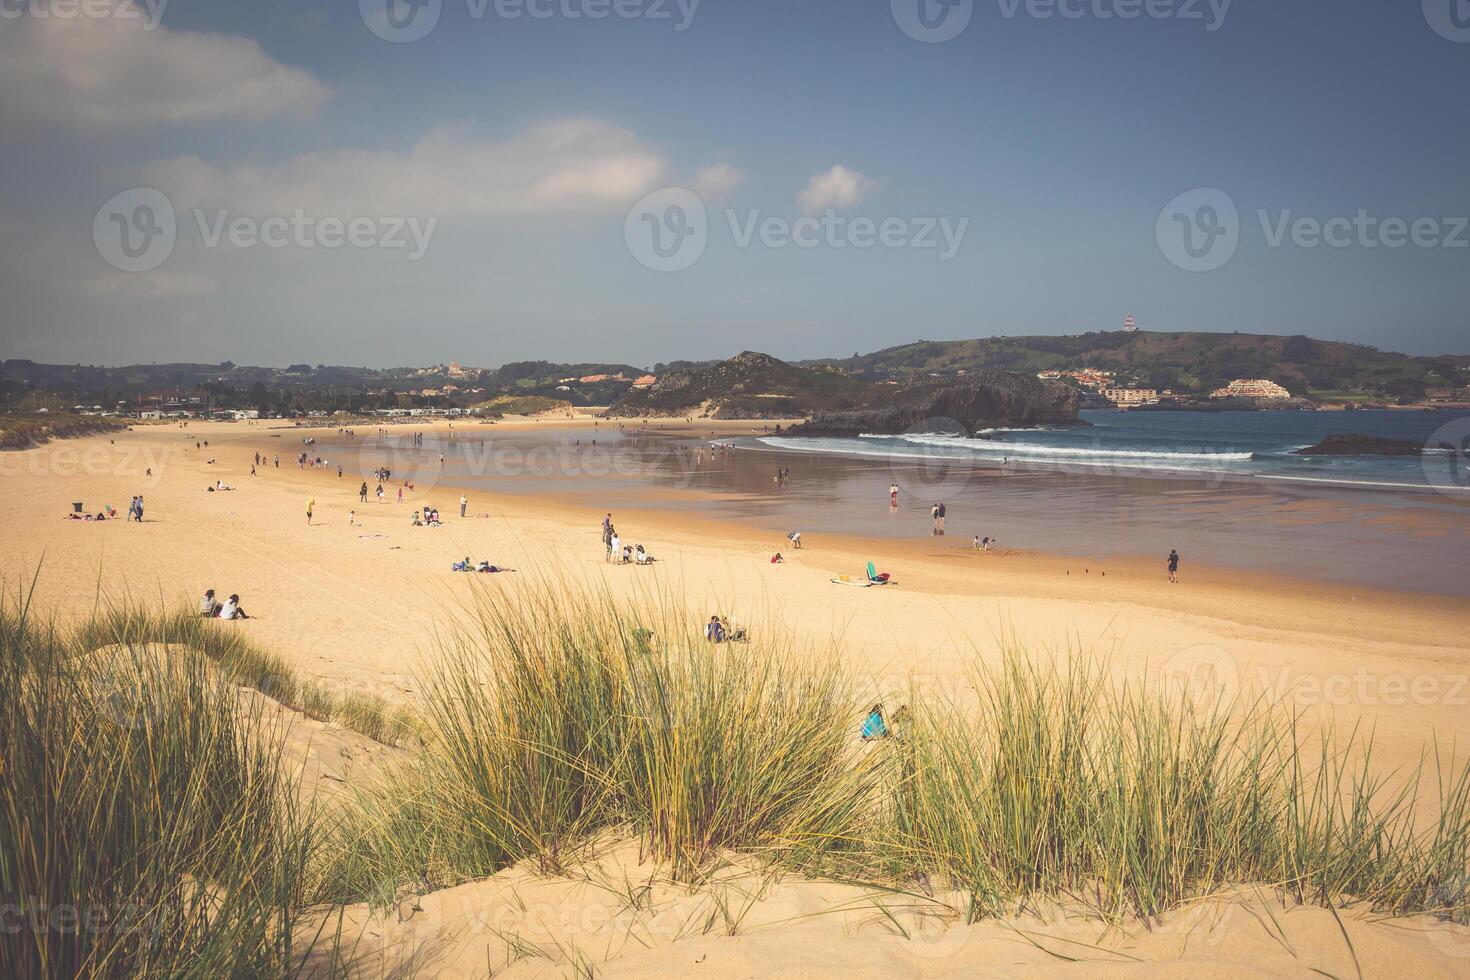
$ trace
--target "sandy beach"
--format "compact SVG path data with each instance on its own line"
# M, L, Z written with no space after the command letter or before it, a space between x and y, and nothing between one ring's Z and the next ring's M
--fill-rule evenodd
M383 503L359 501L359 459L330 458L322 469L297 468L303 437L336 433L280 425L190 422L63 442L0 458L0 524L6 531L4 580L15 593L39 570L33 605L66 620L82 617L99 601L126 598L170 606L195 601L205 588L239 593L252 619L235 625L311 679L411 705L417 672L471 584L449 566L464 556L515 569L514 573L474 577L475 584L514 593L548 578L603 588L630 601L655 593L819 646L838 644L850 669L882 698L902 697L913 686L963 695L974 655L994 661L1008 642L1043 651L1107 655L1117 675L1160 683L1182 679L1295 703L1307 719L1374 730L1379 761L1387 771L1414 765L1427 744L1470 746L1470 651L1461 599L1257 575L1187 561L1178 586L1167 583L1162 562L970 549L968 536L911 539L807 534L800 551L768 529L689 512L675 491L652 488L635 511L555 492L554 481L495 496L471 489L465 518L459 516L460 489L420 472L401 504L390 482ZM838 886L786 881L751 898L760 927L751 935L619 947L596 929L609 975L651 976L701 963L707 976L804 975L819 966L800 951L821 949L821 967L866 975L948 975L1178 971L1183 959L1203 975L1353 973L1339 927L1326 909L1296 909L1281 926L1291 940L1281 941L1246 899L1218 927L1194 919L1195 933L1118 936L1050 909L1017 922L979 924L922 949L848 908L855 895ZM513 891L546 892L553 907L594 908L586 883L540 882L521 868L422 901L423 915L372 927L383 963L400 961L437 935L449 937L430 974L484 975L484 910ZM1347 926L1363 975L1467 975L1470 941L1438 926L1432 943L1414 926L1353 913ZM625 543L641 543L660 560L651 567L610 566L604 559L598 524L609 508ZM462 438L534 434L583 421L507 420L495 425L455 424ZM121 512L138 492L146 498L143 523L68 521L74 500L93 513L110 504ZM836 575L857 574L870 559L897 581L894 587L858 589L831 584ZM1017 937L1051 936L1081 960L1071 965ZM442 528L411 527L409 514L430 505L442 512ZM696 431L736 437L751 425L700 421ZM516 971L556 970L545 961L514 963ZM607 860L636 868L637 860L614 850ZM235 489L207 493L217 480ZM256 451L267 459L251 476Z

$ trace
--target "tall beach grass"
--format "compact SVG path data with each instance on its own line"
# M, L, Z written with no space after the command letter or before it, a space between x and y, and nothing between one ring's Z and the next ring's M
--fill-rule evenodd
M1107 919L1158 916L1211 891L1241 883L1267 884L1298 900L1329 905L1361 901L1390 913L1428 912L1465 919L1470 848L1470 767L1431 751L1439 798L1419 799L1420 772L1386 773L1374 764L1371 737L1307 730L1277 705L1202 703L1164 690L1115 682L1104 663L1078 655L1043 661L1011 648L989 665L974 664L974 700L961 704L922 689L906 693L911 715L890 738L864 743L856 737L865 705L835 651L807 650L760 629L753 643L712 645L699 641L701 620L660 599L632 603L545 584L513 599L482 592L466 625L446 637L421 684L425 749L419 760L365 798L350 823L338 898L384 894L409 881L420 890L486 874L527 857L556 872L600 835L631 833L679 879L696 881L727 852L749 852L791 868L902 888L919 878L968 893L970 916L1002 914L1040 897L1083 901Z
M1300 901L1327 905L1362 901L1388 913L1431 912L1463 921L1470 906L1464 885L1470 852L1470 768L1432 751L1415 771L1386 773L1374 764L1371 737L1319 728L1309 734L1296 716L1274 704L1203 703L1172 691L1113 683L1103 664L1074 657L1058 668L1012 650L996 668L976 670L977 701L964 705L916 695L914 719L892 746L891 844L896 862L945 877L972 896L971 915L1002 913L1037 895L1079 897L1106 918L1157 917L1193 898L1236 883L1267 884ZM1433 767L1439 798L1417 798L1424 765Z
M293 678L282 662L217 622L115 608L68 632L30 619L23 601L0 602L0 896L6 929L0 929L0 976L290 976L302 961L302 921L329 921L334 905L450 886L530 858L548 873L568 872L595 843L632 838L676 879L698 885L734 854L806 874L870 883L887 890L960 891L970 919L1010 913L1041 898L1083 902L1107 920L1159 917L1200 896L1237 884L1266 884L1290 899L1330 906L1359 902L1389 914L1427 912L1464 922L1470 911L1470 766L1430 749L1420 771L1384 772L1367 736L1313 729L1272 704L1206 703L1114 677L1106 663L1083 656L1038 659L1017 648L973 665L973 695L958 701L921 687L902 692L909 710L888 737L862 742L857 730L871 698L843 665L840 651L789 643L775 623L755 626L750 643L704 643L702 617L659 595L631 602L550 582L503 594L477 583L475 597L446 628L420 677L418 703L390 723L407 749L383 774L323 808L304 803L282 756L282 733L241 686L256 687L290 707L341 719L351 709Z
M143 647L184 649L206 657L232 682L261 691L273 700L314 720L331 721L385 744L397 744L414 738L414 717L411 711L366 694L336 692L323 684L303 678L279 656L253 643L239 624L202 617L189 608L163 612L136 602L104 602L95 613L72 632L72 642L88 650Z
M722 851L753 851L796 863L856 845L872 812L882 766L852 749L850 692L834 657L767 640L713 646L702 641L700 621L665 602L621 604L606 595L580 594L549 584L512 601L482 592L463 625L445 637L421 684L424 751L419 761L363 802L362 816L351 832L362 878L344 884L344 896L382 890L410 876L438 885L486 874L528 857L555 871L598 834L630 832L679 879L695 880Z
M299 803L280 755L279 732L202 656L135 644L98 652L82 639L30 618L23 602L0 602L0 892L5 928L0 929L0 977L286 976L293 970L292 930L306 901L314 843L312 809Z

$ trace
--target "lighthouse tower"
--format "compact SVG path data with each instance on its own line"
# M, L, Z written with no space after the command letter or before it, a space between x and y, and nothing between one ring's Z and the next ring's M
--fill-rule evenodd
M1123 328L1123 332L1128 333L1138 332L1134 315L1130 313L1125 316Z

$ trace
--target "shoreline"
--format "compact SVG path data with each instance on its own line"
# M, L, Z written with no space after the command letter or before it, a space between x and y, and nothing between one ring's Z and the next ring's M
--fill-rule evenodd
M358 478L296 468L289 454L311 430L222 424L184 429L151 428L75 443L81 456L135 453L136 472L97 475L6 473L0 476L0 523L13 530L2 575L13 588L40 569L35 608L73 621L118 591L146 602L194 602L205 587L240 593L253 619L241 625L255 641L285 656L307 679L401 704L414 698L416 672L473 584L517 591L549 578L630 598L654 595L784 632L821 647L840 639L853 676L898 691L916 677L962 690L964 665L975 652L992 661L1012 642L1054 655L1067 650L1107 657L1121 676L1158 679L1206 657L1241 691L1266 683L1274 697L1290 697L1316 718L1375 724L1387 754L1406 763L1435 738L1470 745L1470 642L1464 638L1464 600L1236 572L1187 560L1179 586L1167 584L1162 561L1079 559L1029 553L977 553L924 538L916 541L804 533L806 548L793 552L779 533L658 504L679 498L662 490L637 511L534 484L530 495L471 493L468 519L459 520L455 486L422 488L403 504L357 502ZM62 520L74 499L124 508L149 457L157 463L142 525ZM607 565L597 526L609 508L628 544L643 543L660 562L648 569ZM896 588L860 589L834 587L831 577L859 574L869 559L894 576ZM1328 696L1344 675L1363 673L1392 688L1387 696ZM456 576L449 565L466 556L519 570L496 576ZM251 480L248 463L257 446L290 457ZM447 522L440 528L410 528L410 511L435 504ZM217 478L239 489L221 494L203 490ZM54 449L31 450L38 463L57 460ZM308 497L318 502L310 528L303 512ZM1417 680L1428 695L1401 693ZM782 566L768 563L776 549L788 559ZM524 422L513 427L534 430L548 423Z

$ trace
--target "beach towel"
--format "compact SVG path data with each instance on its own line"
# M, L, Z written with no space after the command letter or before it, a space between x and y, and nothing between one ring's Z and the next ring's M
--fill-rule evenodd
M885 736L889 734L888 729L880 712L874 711L868 714L861 728L861 738L866 740Z

